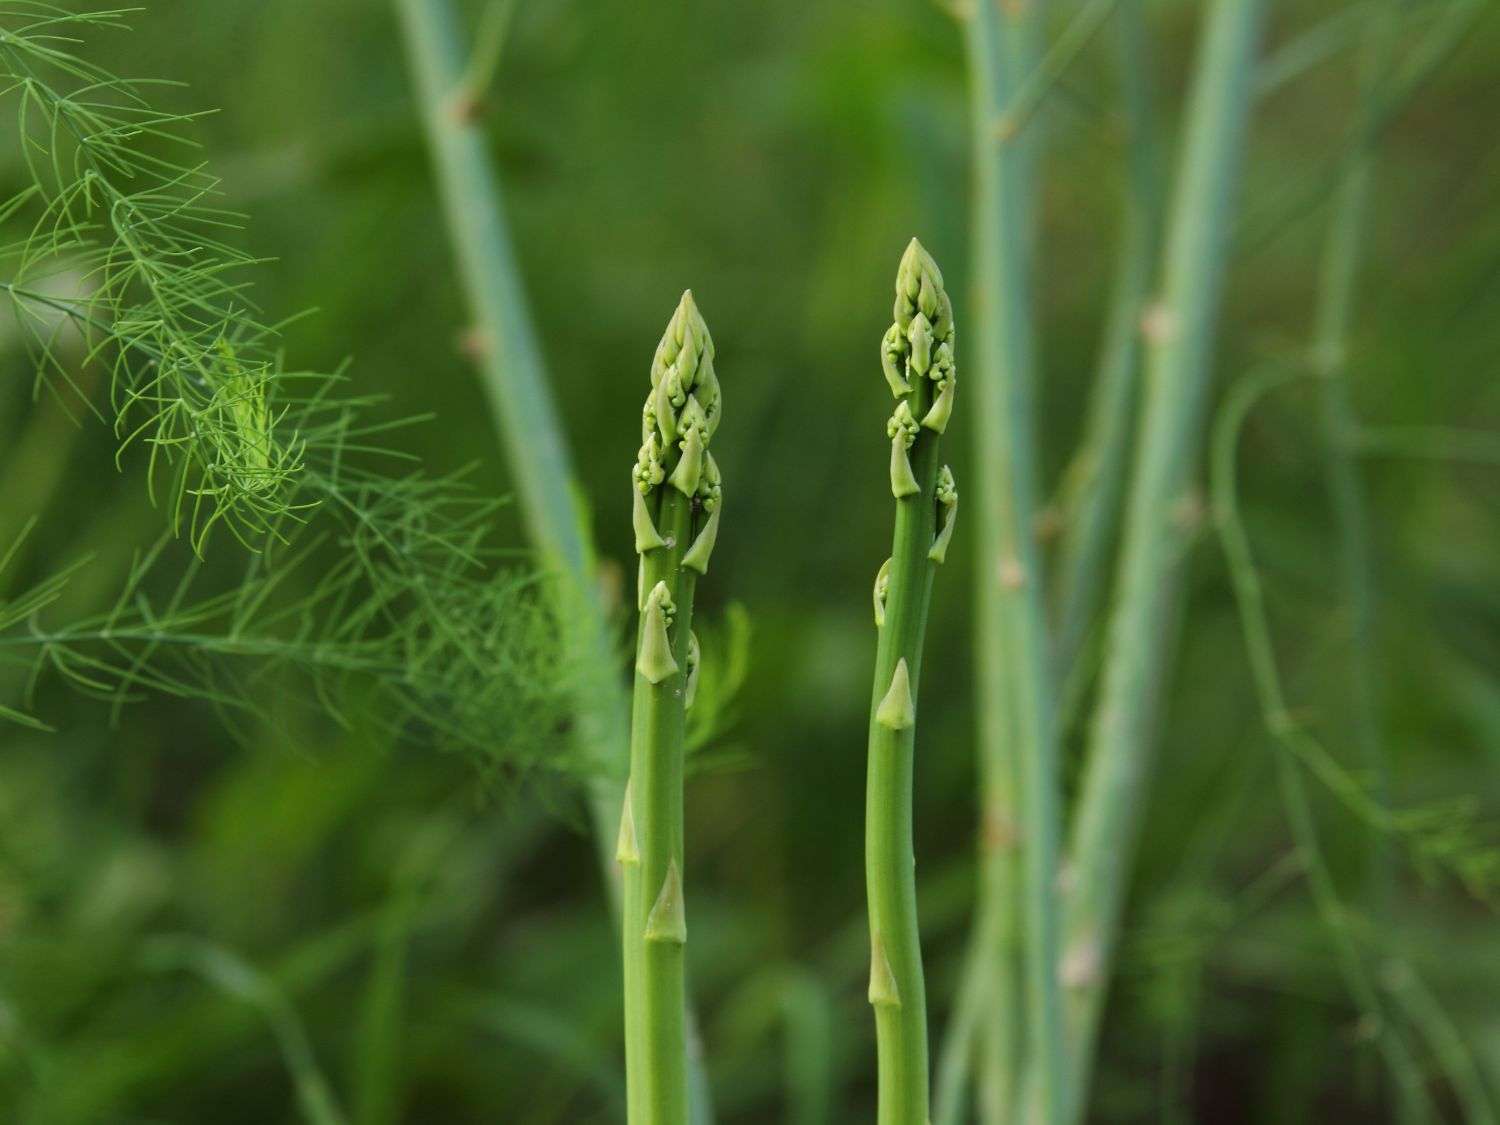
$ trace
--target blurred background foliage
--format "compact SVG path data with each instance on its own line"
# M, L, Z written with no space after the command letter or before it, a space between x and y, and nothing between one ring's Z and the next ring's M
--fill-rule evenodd
M878 353L896 257L914 232L948 268L963 348L969 160L962 40L948 15L926 0L847 3L522 0L486 106L529 292L605 559L631 562L625 484L652 347L681 289L690 284L714 331L733 421L715 441L731 503L700 609L711 618L742 601L753 623L752 668L723 751L736 766L702 771L688 789L693 981L723 1121L868 1120L873 1099L861 864L870 585L890 534ZM296 1121L332 1094L359 1122L587 1122L621 1117L618 972L613 931L577 796L550 782L500 784L466 758L304 719L231 737L211 707L147 698L121 715L43 682L36 708L56 733L6 728L0 758L0 1118L31 1123ZM284 334L293 364L328 368L351 355L357 390L390 395L390 412L437 415L398 439L439 472L474 463L482 491L508 488L478 384L463 353L464 317L392 12L376 0L153 0L130 33L97 35L87 55L128 75L183 79L171 108L221 107L198 130L264 265L257 292L273 317L314 306ZM1308 1121L1383 1119L1375 1059L1299 876L1217 543L1206 531L1194 553L1186 615L1094 1104L1097 1120ZM1371 425L1497 427L1500 333L1500 20L1486 17L1382 139L1352 356L1358 410ZM1417 455L1368 457L1378 567L1380 700L1398 805L1469 796L1489 820L1500 808L1500 498L1493 464L1461 462L1427 441ZM1350 34L1257 103L1218 363L1220 386L1258 363L1305 349L1330 185L1349 142L1362 5L1285 0L1271 12L1269 54L1347 8ZM1045 479L1056 483L1078 435L1114 256L1122 155L1109 50L1096 42L1044 105L1045 186L1039 243ZM99 607L159 530L134 455L115 473L108 433L31 397L29 366L10 325L0 323L0 522L7 538L40 517L5 589L90 556L57 614ZM1349 646L1322 483L1315 397L1294 387L1255 413L1244 438L1241 487L1294 708L1346 762L1353 759L1344 670ZM918 850L934 1020L950 1009L971 900L975 825L968 552L959 547L936 595L919 764ZM1491 908L1403 868L1393 922L1370 939L1407 955L1422 983L1401 983L1434 1074L1456 1035L1500 1092L1500 969ZM1197 4L1163 0L1150 12L1168 129L1174 127L1197 29ZM1334 869L1353 878L1367 834L1320 793L1319 820ZM0 195L23 182L10 144L0 149ZM971 461L962 426L951 453L961 482ZM502 536L524 546L508 510Z

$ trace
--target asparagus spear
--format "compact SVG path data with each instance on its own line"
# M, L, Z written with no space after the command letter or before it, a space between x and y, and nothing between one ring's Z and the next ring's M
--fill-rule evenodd
M639 563L638 606L640 610L631 730L630 773L621 820L618 854L624 877L623 933L628 1114L631 1125L687 1125L688 1109L684 966L683 819L684 727L697 648L691 634L695 579L706 572L720 522L720 475L708 446L719 421L720 401L712 340L690 292L684 294L657 349L642 418L642 444L633 475L633 523Z
M875 1011L878 1049L879 1125L925 1125L928 1113L928 1055L924 984L919 942L912 835L912 777L917 694L924 634L933 574L946 555L956 516L957 492L950 469L938 462L939 441L952 412L955 388L953 315L938 266L915 238L902 257L896 284L895 321L881 345L884 373L898 404L887 428L891 441L890 483L897 507L892 554L877 576L874 603L879 633L870 720L866 821L866 868L871 940L869 999Z

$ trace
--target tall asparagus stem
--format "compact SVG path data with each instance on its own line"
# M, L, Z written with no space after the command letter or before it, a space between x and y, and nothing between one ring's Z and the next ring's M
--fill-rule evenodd
M1115 14L1127 167L1122 243L1084 437L1067 479L1063 531L1058 556L1056 664L1060 683L1076 692L1085 679L1073 669L1104 594L1110 544L1116 532L1127 473L1140 355L1140 324L1149 296L1158 250L1161 211L1153 86L1143 0L1117 0Z
M587 534L571 487L575 478L518 271L503 208L500 186L489 161L481 128L466 105L465 56L448 0L397 0L453 244L478 331L483 384L502 437L519 504L531 540L545 564L565 577L577 601L563 617L577 630L579 650L599 656L599 667L612 667L605 608L597 595ZM622 791L617 777L627 759L624 691L612 681L581 701L579 731L584 746L614 774L597 782L592 800L596 832L611 890L615 894L611 845Z
M1071 843L1072 887L1065 915L1064 971L1073 1076L1070 1115L1078 1118L1084 1108L1098 1029L1144 805L1161 685L1165 677L1181 555L1186 537L1183 516L1191 507L1191 480L1201 446L1231 213L1242 153L1261 12L1261 0L1214 0L1210 7L1190 107L1166 249L1163 297L1151 316L1146 387L1099 701L1090 732L1084 778Z
M585 656L580 665L608 669L615 665L608 615L595 582L588 530L575 493L576 478L512 248L499 180L491 164L480 119L475 112L467 60L450 0L396 0L453 248L478 332L482 381L503 442L528 535L545 564L563 576L573 599L560 617L574 632L567 642ZM589 795L591 819L611 902L618 909L620 896L614 845L629 755L626 692L613 675L588 683L577 714L580 744L603 768ZM694 1125L706 1125L713 1119L709 1092L690 1021L692 1108Z
M965 1118L970 1071L977 1062L980 1119L991 1122L1006 1120L1017 1102L1021 1045L1021 887L1018 742L1014 725L1015 706L1009 697L1010 673L1026 659L1010 647L1018 634L1005 628L1005 603L992 561L1002 556L1002 525L1015 513L1001 497L1008 489L1005 380L1024 390L1035 380L1030 274L1035 191L1033 130L1018 130L1010 113L1015 94L1038 65L1042 4L1007 6L977 4L965 9L976 176L974 243L976 301L983 313L980 401L975 416L975 445L981 467L976 605L977 724L980 789L979 873L975 917L955 1008L939 1062L935 1118L939 1125L953 1125Z
M685 293L657 349L642 418L642 444L633 476L635 547L640 556L638 594L640 612L630 748L630 775L620 821L617 854L624 876L623 932L628 1111L632 1125L685 1125L688 1120L683 818L684 727L693 689L698 649L691 632L695 579L706 571L716 538L720 514L720 475L708 446L720 419L720 402L712 340L690 293Z
M1035 54L1035 28L1007 23L998 4L974 5L968 33L976 163L975 251L981 370L976 397L976 446L980 462L978 578L980 694L989 703L981 727L981 770L985 795L980 931L1000 935L1003 943L992 951L992 1009L983 1037L986 1047L980 1091L988 1120L1009 1117L1016 1099L1014 1065L1018 1049L1007 1023L1015 1016L1004 983L1014 940L1005 941L1005 913L1019 912L1024 920L1025 1049L1043 1121L1054 1121L1060 1111L1065 1071L1056 966L1056 887L1059 822L1054 701L1043 576L1034 532L1037 491L1033 393L1035 366L1028 245L1034 188L1025 140L1002 128L1010 93L1027 75L1018 72ZM1014 854L1017 826L1022 843L1019 899Z
M886 431L891 439L890 487L897 503L892 553L875 580L875 611L878 639L870 717L866 817L866 869L871 947L869 998L875 1013L878 1050L878 1122L882 1125L925 1125L929 1115L929 1081L925 993L916 900L912 820L913 767L916 709L926 622L934 571L944 561L954 527L958 497L951 472L938 461L939 441L951 417L956 381L952 308L938 266L914 238L901 259L896 284L895 321L882 342L882 364L897 405Z

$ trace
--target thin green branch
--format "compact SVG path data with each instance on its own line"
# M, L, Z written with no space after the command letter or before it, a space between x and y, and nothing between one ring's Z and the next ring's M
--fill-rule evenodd
M274 981L225 948L196 938L163 936L151 940L144 955L149 967L158 972L181 970L195 973L223 993L249 1005L258 1012L274 1036L287 1069L292 1078L297 1104L307 1125L345 1125L347 1120L318 1064L301 1019L290 1001Z
M1089 678L1079 666L1105 590L1110 549L1117 532L1128 467L1140 362L1142 320L1149 298L1159 248L1162 205L1151 62L1143 0L1120 0L1117 11L1118 56L1127 148L1127 183L1120 252L1083 441L1066 478L1060 509L1063 530L1058 552L1057 634L1055 662L1063 694L1060 716L1071 716Z
M1021 77L1008 97L1003 111L993 126L1000 139L1009 140L1019 135L1055 89L1068 69L1084 51L1121 0L1084 0L1083 4L1061 31L1048 51ZM1042 13L1043 4L1030 4L1022 17L1028 22L1037 23Z
M1146 385L1099 700L1088 740L1086 765L1070 848L1070 888L1065 915L1064 979L1073 1067L1069 1113L1077 1120L1085 1108L1103 1003L1112 971L1135 848L1142 819L1177 598L1179 562L1190 528L1191 482L1202 438L1232 208L1242 155L1262 5L1258 0L1216 0L1209 6L1188 115L1163 270L1163 296L1151 316Z
M1382 974L1382 985L1428 1044L1429 1048L1441 1067L1462 1108L1466 1125L1495 1125L1497 1118L1494 1101L1467 1041L1439 1000L1411 967L1403 962L1393 962L1386 965Z
M1367 501L1349 436L1359 427L1351 396L1348 360L1365 223L1374 162L1373 133L1368 120L1377 112L1382 81L1394 52L1400 7L1397 0L1386 0L1367 34L1369 41L1362 67L1358 134L1369 138L1370 144L1345 166L1324 247L1311 346L1312 365L1320 374L1319 412L1326 483L1337 545L1339 584L1349 621L1347 670L1353 729L1360 765L1374 780L1377 798L1383 805L1389 801L1389 774L1378 708L1379 687L1374 655L1377 647L1375 580ZM1392 891L1389 849L1381 833L1369 833L1364 889L1375 917L1387 915Z
M969 15L966 29L976 181L973 254L979 323L979 370L974 417L979 473L977 556L977 680L981 791L980 878L974 932L960 989L983 994L979 1018L956 1020L945 1048L938 1115L945 1122L962 1117L962 1077L971 1056L977 1061L980 1114L985 1121L1007 1121L1021 1101L1021 1063L1028 1060L1040 1078L1037 1090L1049 1115L1059 1112L1064 1070L1056 962L1056 862L1060 815L1057 789L1056 736L1043 576L1035 530L1038 503L1034 397L1036 374L1032 270L1036 184L1035 139L1023 126L1067 64L1086 43L1110 5L1096 2L1071 23L1051 53L1041 58L1042 4L1010 8L979 2Z
M1349 994L1362 1013L1370 1018L1377 1045L1397 1084L1407 1120L1426 1120L1432 1117L1420 1070L1402 1033L1388 1018L1319 843L1316 824L1299 767L1299 753L1308 741L1291 716L1283 690L1264 606L1264 593L1239 511L1236 460L1239 438L1247 414L1264 394L1294 376L1275 371L1238 383L1225 404L1214 433L1212 474L1215 517L1239 608L1246 647L1266 723L1276 747L1279 784L1292 829L1320 918L1329 932Z

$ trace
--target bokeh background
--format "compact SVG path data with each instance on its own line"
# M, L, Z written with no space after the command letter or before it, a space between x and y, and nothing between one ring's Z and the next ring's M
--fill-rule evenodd
M945 266L956 305L963 365L970 182L966 79L960 30L929 0L594 3L522 0L486 116L537 323L605 558L632 565L625 486L652 349L681 289L691 285L715 335L728 413L716 442L729 507L699 611L713 619L740 602L753 624L751 670L728 730L688 790L693 982L723 1121L869 1120L874 1097L861 860L870 584L890 540L885 391L877 359L896 259L915 233ZM0 1119L32 1123L295 1121L311 1083L383 1120L429 1123L618 1121L622 1117L615 940L579 801L567 784L541 777L505 785L470 759L360 730L230 736L212 707L147 698L119 715L43 681L36 708L57 731L0 733ZM124 73L184 80L169 105L220 107L198 130L263 266L257 292L272 316L316 308L284 333L293 364L328 368L350 355L355 385L436 419L399 437L435 470L472 464L485 491L509 488L478 382L461 349L465 320L392 9L377 0L152 0L127 34L98 36L88 54ZM1378 1065L1296 864L1217 541L1206 527L1191 556L1189 593L1092 1116L1100 1121L1300 1122L1386 1119ZM1382 138L1351 357L1359 413L1374 424L1500 426L1500 145L1500 20L1486 17ZM1484 822L1500 811L1500 491L1493 463L1458 462L1435 440L1413 457L1368 457L1379 597L1379 704L1399 806L1468 797ZM1257 102L1217 362L1220 387L1260 361L1305 349L1330 189L1356 106L1356 54L1351 36ZM1106 36L1084 53L1042 109L1044 187L1038 243L1044 480L1055 486L1079 433L1112 271L1122 170L1113 70ZM1292 388L1255 413L1244 440L1243 499L1295 708L1340 756L1350 761L1349 626L1335 572L1314 395ZM117 475L109 433L33 402L27 361L8 325L0 327L0 523L9 539L34 514L40 521L6 588L85 554L93 558L59 612L105 600L160 527L132 456ZM972 901L975 804L970 545L962 525L935 598L918 765L917 845L934 1027L949 1012ZM1500 1097L1500 940L1492 907L1398 862L1398 904L1381 934L1419 969L1430 1006ZM1200 5L1169 0L1150 5L1166 134L1174 138ZM1357 871L1367 834L1318 789L1319 826L1337 872ZM1270 6L1270 53L1346 6L1291 0ZM950 452L961 485L973 462L962 423ZM1443 1074L1441 1036L1424 1046L1424 1064ZM505 512L499 537L521 550L520 526ZM21 182L6 144L0 186Z

